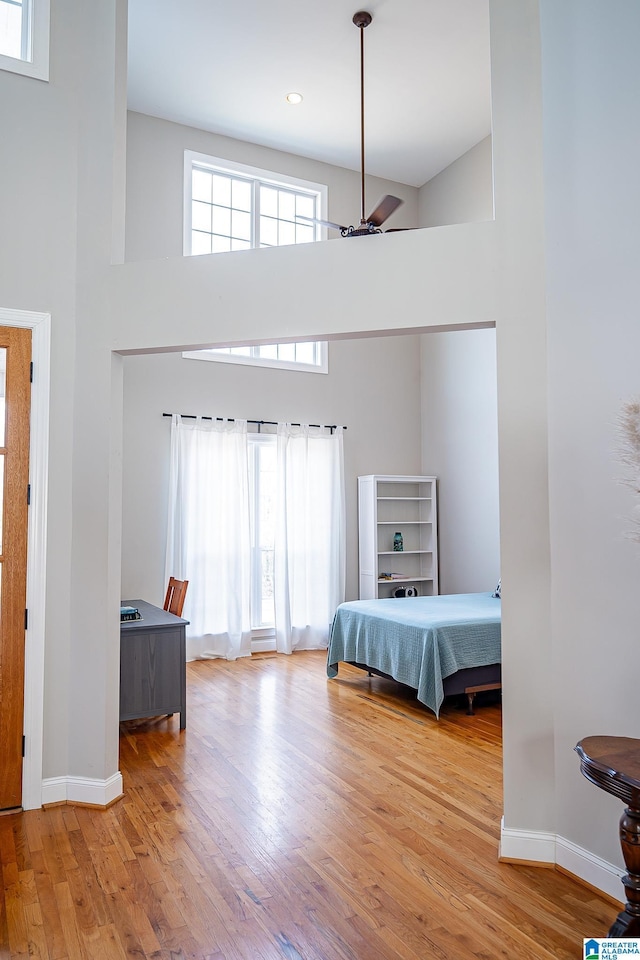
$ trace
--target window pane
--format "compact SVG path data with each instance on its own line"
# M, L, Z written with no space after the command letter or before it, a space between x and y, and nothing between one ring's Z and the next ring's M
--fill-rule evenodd
M231 250L238 250L251 249L251 242L247 240L243 240L235 238L231 239Z
M286 245L295 243L296 237L296 229L295 224L287 221L279 220L279 228L278 237L279 245Z
M257 535L261 558L261 568L259 572L261 579L261 622L266 625L274 623L273 579L273 550L275 535L275 500L276 443L260 443L259 486Z
M273 359L277 359L278 351L277 344L271 344L269 345L260 345L258 349L258 355L262 358Z
M192 175L192 199L205 201L210 203L212 198L212 177L210 173L194 167Z
M260 213L267 216L276 217L278 216L278 190L269 187L261 186L260 189Z
M246 181L234 180L232 186L232 204L234 208L246 211L251 211L252 207L252 193L251 184Z
M275 615L273 593L273 577L274 555L273 550L265 550L261 552L262 562L262 568L261 572L262 586L261 621L263 626L273 625L275 622Z
M214 203L223 206L231 206L231 178L218 174L214 174L212 178L212 199Z
M215 253L222 252L228 252L231 248L231 242L229 237L220 236L214 234L211 238L211 252Z
M11 4L4 2L0 2L0 54L17 59L23 59L22 34L22 4Z
M251 346L240 346L236 347L229 348L229 352L232 354L242 356L251 356Z
M280 219L295 220L295 197L293 194L283 191L279 191L279 209L278 214Z
M314 364L314 353L315 343L297 343L296 345L295 356L296 362L308 364Z
M0 350L0 446L5 446L5 423L6 419L5 410L6 380L6 363L7 349L3 347Z
M211 205L200 201L192 201L192 229L197 230L211 232Z
M260 241L261 245L265 245L276 246L278 243L278 224L277 220L264 216L260 216Z
M223 235L227 237L230 237L231 215L231 211L227 208L216 206L212 206L212 230L214 233Z
M299 215L314 218L315 216L315 203L313 198L301 195L296 195L296 214Z
M208 254L212 252L211 234L194 231L192 234L192 254L197 255Z
M295 362L296 356L295 357L296 343L290 343L286 344L278 344L278 358L281 360Z
M296 224L295 231L295 243L302 243L313 242L315 238L315 227L312 225L306 225Z
M251 240L251 217L249 213L233 210L231 222L231 235L238 239L249 241Z
M2 544L3 536L2 522L3 514L4 492L4 476L5 456L1 454L0 459L0 553L3 553L3 542Z

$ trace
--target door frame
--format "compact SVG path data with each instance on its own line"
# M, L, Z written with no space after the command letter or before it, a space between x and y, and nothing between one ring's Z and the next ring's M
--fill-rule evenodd
M22 809L34 809L42 806L44 698L45 616L49 438L49 414L51 314L0 307L0 326L31 328L32 334L32 357L34 372L31 395L29 480L31 487L27 543L27 608L29 613L25 660L24 718L25 751L22 782Z

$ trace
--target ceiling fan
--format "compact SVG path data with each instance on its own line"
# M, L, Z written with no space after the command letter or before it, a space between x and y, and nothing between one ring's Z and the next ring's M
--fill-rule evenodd
M372 21L372 15L365 11L359 11L352 17L353 23L360 29L360 135L361 157L360 171L361 175L361 218L358 226L343 226L329 221L299 216L297 220L303 220L331 228L339 231L343 237L361 236L383 232L380 227L404 201L392 195L387 195L382 198L369 216L365 218L365 162L364 111L364 30ZM384 232L394 232L394 227Z

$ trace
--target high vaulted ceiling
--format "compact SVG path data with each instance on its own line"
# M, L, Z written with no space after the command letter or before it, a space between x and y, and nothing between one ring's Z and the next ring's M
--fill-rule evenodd
M355 11L365 8L374 20L365 30L365 77L366 173L419 187L490 133L489 0L363 0L363 7L354 0L160 0L129 0L129 109L352 169L360 170L360 30L351 22ZM284 96L294 91L303 94L304 101L296 107L287 103Z

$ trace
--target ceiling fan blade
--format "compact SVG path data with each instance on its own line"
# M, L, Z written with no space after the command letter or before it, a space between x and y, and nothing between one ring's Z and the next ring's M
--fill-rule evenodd
M419 227L411 227L407 228L389 228L383 232L386 232L384 233L395 232L404 232L406 231L420 229Z
M337 230L338 231L343 231L347 229L346 227L340 225L333 222L328 221L315 218L311 218L297 214L296 219L298 221L307 221L305 222L316 224Z
M378 227L404 202L400 199L391 195L387 195L383 197L367 220L368 223L372 223L374 226Z

